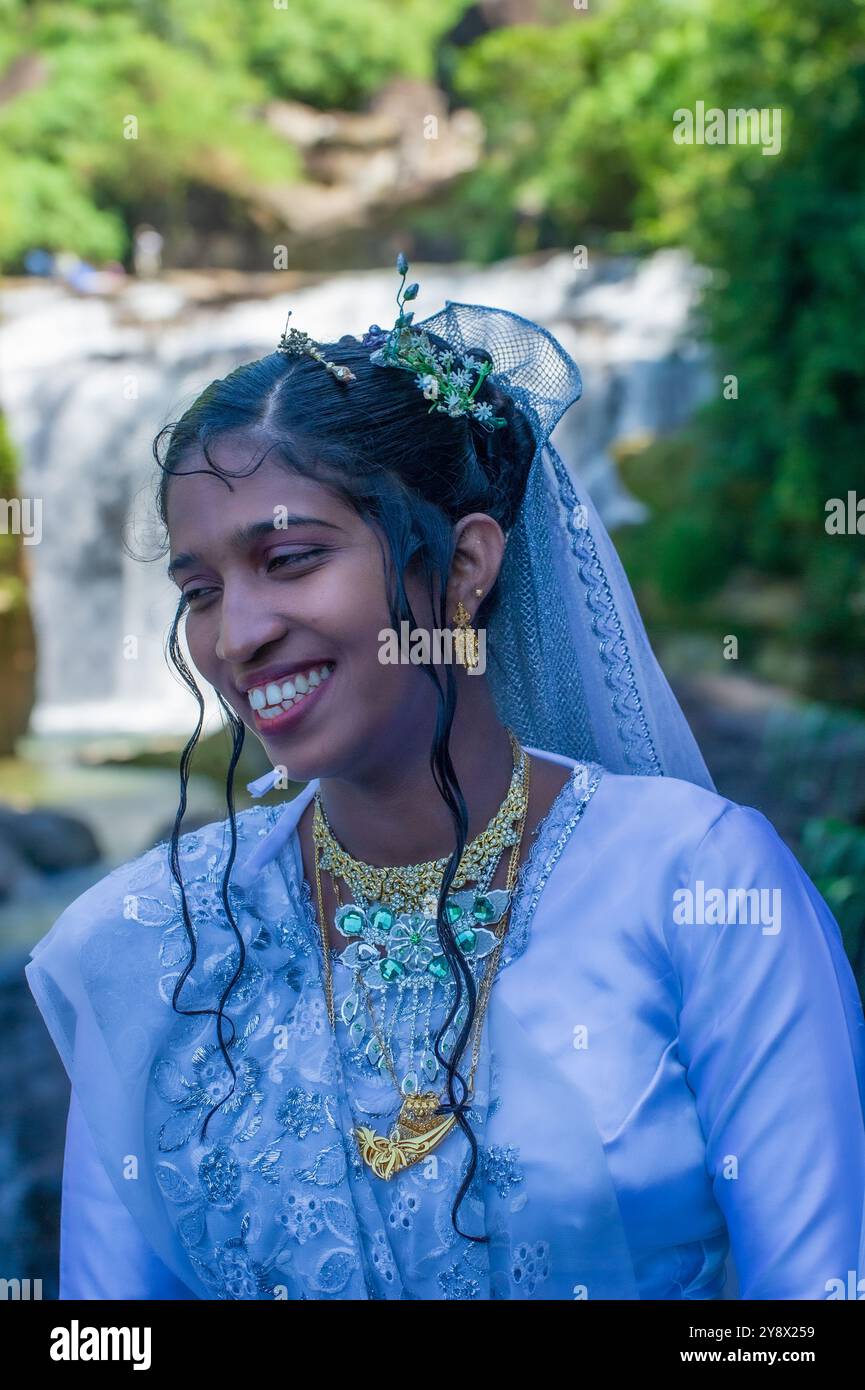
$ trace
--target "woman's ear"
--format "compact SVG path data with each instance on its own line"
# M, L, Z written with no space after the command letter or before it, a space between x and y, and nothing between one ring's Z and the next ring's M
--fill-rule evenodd
M447 601L448 616L451 620L461 600L472 615L476 613L484 595L489 594L498 576L504 552L505 538L499 523L486 513L472 513L456 522L454 528L454 549L448 586Z

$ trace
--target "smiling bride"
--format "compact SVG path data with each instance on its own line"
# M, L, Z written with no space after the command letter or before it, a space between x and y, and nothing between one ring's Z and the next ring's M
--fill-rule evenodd
M60 1298L175 1299L829 1299L863 1264L865 1018L837 925L820 895L762 814L718 796L679 706L656 662L609 535L549 437L582 388L576 364L544 328L500 309L454 303L415 325L402 255L395 325L323 345L293 328L270 354L213 383L156 441L157 505L179 599L168 652L199 705L199 721L180 759L180 802L172 838L114 871L72 903L33 952L26 977L72 1082L63 1179ZM225 820L183 834L187 778L205 709L194 671L214 689L232 735ZM234 813L234 772L247 731L260 740L274 768L251 792L304 784L296 798ZM455 660L382 660L381 631L452 629ZM778 904L777 931L720 914L681 910L701 896Z

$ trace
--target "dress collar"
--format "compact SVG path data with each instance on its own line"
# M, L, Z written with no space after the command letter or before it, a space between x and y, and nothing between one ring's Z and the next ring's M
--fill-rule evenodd
M319 788L320 778L306 784L300 792L283 808L277 807L251 808L256 811L262 809L269 815L277 814L278 818L270 830L260 839L246 859L235 868L233 880L237 887L245 888L251 885L263 868L282 853L294 832L303 813Z

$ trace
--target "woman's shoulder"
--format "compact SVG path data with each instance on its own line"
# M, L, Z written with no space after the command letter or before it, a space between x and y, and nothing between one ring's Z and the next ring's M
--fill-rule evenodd
M724 840L729 845L738 843L772 849L783 844L771 822L755 807L740 803L711 788L674 777L621 774L599 769L598 785L592 799L595 824L601 823L604 829L635 845L644 844L657 859L669 854L686 855L697 853L705 842Z
M837 921L797 857L762 811L676 778L628 776L604 772L593 800L593 819L586 818L587 839L581 848L591 856L594 873L627 885L639 910L635 914L667 947L686 978L706 959L729 960L741 979L761 962L783 960L788 970L800 969L802 979L822 956L830 957L852 1000L855 990Z
M231 822L229 817L179 834L174 857L169 840L164 840L110 870L67 905L48 932L34 946L24 973L43 1013L47 991L87 989L105 981L107 964L121 968L126 980L159 969L164 961L169 931L186 938L182 910L182 897L175 870L181 875L191 920L204 923L221 899L221 882L231 848ZM255 806L235 814L235 864L241 865L261 835L268 833L277 808Z
M603 768L601 779L605 796L615 799L620 806L632 806L645 813L651 810L683 815L709 822L724 812L727 808L738 804L712 788L671 776L663 775L654 776L619 773Z
M560 891L580 902L598 925L597 940L611 946L624 941L630 961L637 940L643 959L661 967L666 960L674 967L671 976L696 1010L701 980L706 987L706 1018L719 1002L749 996L756 1007L772 995L795 1001L818 989L828 1012L841 1000L852 1036L865 1068L865 1022L858 990L837 920L804 867L763 813L706 788L675 778L617 774L601 771L589 807L562 858L567 861Z
M595 763L577 764L548 816L541 842L536 848L526 875L541 888L549 872L593 902L629 902L628 919L667 924L682 890L701 892L700 884L719 889L785 888L785 896L819 897L798 860L763 813L708 788L678 778L614 773Z
M636 892L642 892L651 884L686 879L702 847L717 840L735 861L739 842L773 848L782 844L770 822L755 808L742 806L712 789L676 778L614 773L595 761L576 762L533 835L530 852L521 871L522 880L532 885L531 902L535 901L548 876L555 870L557 880L575 877L585 887L591 880L593 894L602 879L628 880Z
M154 901L173 901L178 890L172 866L171 839L164 839L111 869L70 902L36 950L46 943L58 928L74 920L91 923L109 905L120 911L125 918L146 923L143 905L149 897ZM187 892L193 892L226 862L231 846L231 818L226 817L181 833L177 840L175 864L181 875ZM277 808L254 806L235 814L236 849L235 862L242 862L244 852L271 828Z
M264 967L288 959L299 949L295 909L276 861L248 875L246 887L234 883L262 836L268 834L283 808L256 806L236 814L233 860L231 819L213 822L178 836L176 858L166 840L112 870L68 905L47 934L34 947L25 969L26 980L73 1084L87 1094L86 1066L91 1064L101 1075L107 1055L117 1072L131 1076L157 1057L178 1021L174 995L181 995L183 1008L211 1007L235 972L239 936L250 951L245 974L263 978ZM227 893L234 924L225 913L223 890L228 862L232 861ZM176 869L183 880L183 895L177 882Z

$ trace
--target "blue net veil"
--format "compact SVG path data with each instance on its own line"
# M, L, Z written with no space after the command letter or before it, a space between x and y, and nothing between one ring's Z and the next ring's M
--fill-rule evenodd
M583 391L580 369L558 341L543 327L508 310L445 300L445 308L413 327L439 335L460 356L485 348L495 365L487 379L509 395L530 423L536 447L521 508L507 538L499 579L500 603L487 628L487 674L500 719L514 729L522 744L587 762L595 761L616 774L673 776L714 790L714 785L688 723L654 655L626 575L608 533L591 500L549 439L554 427Z

